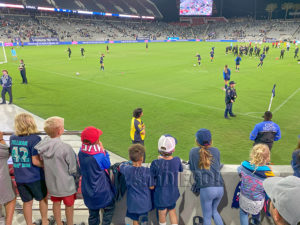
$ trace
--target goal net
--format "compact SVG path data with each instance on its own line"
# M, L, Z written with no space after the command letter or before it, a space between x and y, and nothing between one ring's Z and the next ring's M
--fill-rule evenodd
M4 42L0 41L0 64L7 63L7 58L4 45Z

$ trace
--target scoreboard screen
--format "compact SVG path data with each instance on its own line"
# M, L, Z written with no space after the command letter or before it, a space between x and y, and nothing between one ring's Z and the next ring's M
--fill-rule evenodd
M208 16L212 15L213 1L214 0L180 0L180 16Z

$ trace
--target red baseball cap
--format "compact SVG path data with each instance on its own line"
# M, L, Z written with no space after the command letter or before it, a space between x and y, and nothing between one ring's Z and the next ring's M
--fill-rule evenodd
M81 136L81 141L84 142L82 141L87 140L90 141L93 145L96 142L103 133L101 130L96 128L92 126L88 127L87 127L82 131Z

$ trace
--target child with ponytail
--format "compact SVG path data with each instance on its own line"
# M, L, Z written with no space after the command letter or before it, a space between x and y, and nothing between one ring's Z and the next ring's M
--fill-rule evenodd
M192 148L189 155L189 159L190 169L193 173L194 178L195 182L195 188L200 190L200 196L201 206L203 214L203 225L211 225L211 219L213 218L216 225L223 225L222 219L217 209L220 202L223 196L224 192L224 182L221 175L220 171L221 167L220 158L220 152L216 147L212 147L212 143L211 132L206 129L199 129L196 134L196 143L199 147Z
M238 167L238 172L241 177L241 183L239 203L240 207L240 225L249 225L249 215L251 215L250 224L257 225L255 224L260 224L260 212L263 208L265 203L265 199L266 195L263 186L263 182L266 178L274 176L274 175L271 169L268 165L270 162L270 154L269 147L264 144L256 144L252 149L250 155L250 161L244 161L240 167Z

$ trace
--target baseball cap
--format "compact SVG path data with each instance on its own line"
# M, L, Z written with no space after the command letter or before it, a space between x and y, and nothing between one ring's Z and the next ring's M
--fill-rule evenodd
M272 112L270 111L266 111L262 117L268 120L271 120L272 118Z
M211 132L207 129L200 129L200 131L199 129L195 135L198 143L203 146L206 146L211 144Z
M230 80L229 85L233 84L237 84L233 81L231 81Z
M166 134L161 136L158 142L158 151L160 152L169 153L173 153L175 151L175 147L177 143L177 139L174 137L168 134Z
M99 138L103 133L101 130L96 128L92 126L88 127L87 127L82 131L81 136L81 141L87 140L91 142L91 144L94 144Z
M300 209L299 205L300 199L300 178L293 176L289 176L284 178L280 177L274 177L266 179L263 183L263 186L266 192L273 204L279 213L289 224L293 225L297 225L300 221Z

